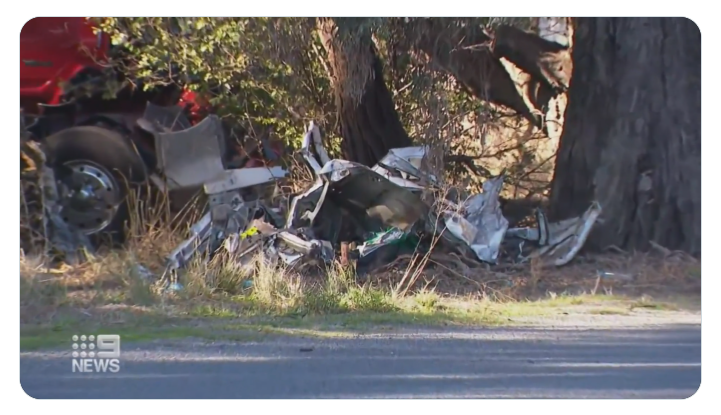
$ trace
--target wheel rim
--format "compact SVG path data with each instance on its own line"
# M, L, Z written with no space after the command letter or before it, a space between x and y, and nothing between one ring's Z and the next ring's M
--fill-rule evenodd
M117 211L121 199L119 186L114 177L104 168L92 162L84 160L76 160L63 164L70 171L63 179L58 181L61 199L61 216L65 222L87 235L101 231L111 223Z

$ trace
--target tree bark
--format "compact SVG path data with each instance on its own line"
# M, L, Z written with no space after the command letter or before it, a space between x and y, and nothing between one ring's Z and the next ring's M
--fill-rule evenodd
M345 158L369 166L375 165L390 149L411 146L412 142L403 127L389 91L383 77L383 66L376 52L370 33L363 33L352 39L340 39L336 26L332 19L322 17L319 21L319 33L330 63L331 76L339 119L342 150Z
M701 247L700 138L700 31L692 21L682 18L579 18L575 20L573 49L574 64L565 123L557 158L551 196L551 215L557 218L579 215L595 198L603 208L603 223L597 225L592 240L598 248L613 245L630 250L646 250L651 242L699 256Z

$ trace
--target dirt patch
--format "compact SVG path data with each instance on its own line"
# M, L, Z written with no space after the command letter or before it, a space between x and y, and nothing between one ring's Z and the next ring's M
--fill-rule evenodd
M534 300L562 294L569 295L592 294L614 295L640 299L648 298L670 302L682 302L684 308L700 309L701 279L701 262L680 252L662 253L654 252L646 254L627 254L623 253L584 255L577 258L569 265L558 268L545 267L537 263L518 265L497 266L481 265L475 268L453 269L447 265L448 261L434 261L432 256L429 266L415 284L417 288L425 287L443 295L459 296L474 296L499 300ZM400 258L393 267L368 278L376 284L393 286L407 273Z

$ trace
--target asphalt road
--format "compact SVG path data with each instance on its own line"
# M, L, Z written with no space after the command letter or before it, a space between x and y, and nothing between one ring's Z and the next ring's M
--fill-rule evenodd
M693 395L700 385L701 367L700 325L621 330L531 329L419 330L337 339L285 337L252 342L210 342L198 340L166 341L123 345L119 373L72 373L70 351L21 353L21 384L26 393L36 398L470 398L685 398Z

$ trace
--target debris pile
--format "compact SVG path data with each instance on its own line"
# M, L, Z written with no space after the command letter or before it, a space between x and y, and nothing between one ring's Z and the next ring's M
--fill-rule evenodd
M537 210L535 227L509 228L509 222L502 213L499 198L504 179L503 175L486 180L481 193L453 200L444 189L438 178L421 171L422 161L428 149L424 147L395 148L373 168L345 160L331 160L323 147L318 127L311 122L304 138L301 154L313 173L315 180L305 191L290 198L289 207L271 206L259 196L248 196L247 188L272 183L288 173L281 168L245 168L226 171L221 179L204 183L209 199L209 210L201 220L193 226L190 237L168 256L168 272L183 268L193 256L202 253L211 254L222 250L232 254L237 261L250 263L250 258L261 252L268 257L278 259L296 270L321 265L337 259L344 261L355 260L359 272L369 271L390 262L403 253L453 252L481 263L524 262L537 257L547 258L552 265L563 266L573 259L585 242L601 211L599 203L593 203L582 216L550 224L542 210ZM422 192L440 195L431 205L422 201Z

